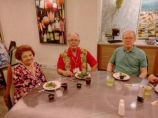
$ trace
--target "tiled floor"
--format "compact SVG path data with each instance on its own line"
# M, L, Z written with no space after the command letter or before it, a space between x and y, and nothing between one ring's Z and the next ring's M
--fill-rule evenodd
M2 88L4 89L0 88L0 118L4 118L5 114L7 113L7 109L4 103L3 98L3 97L5 90L6 89ZM56 71L57 70L52 69L48 68L50 69L46 68L43 68L43 71L47 79L48 80L52 80L54 78L59 77L59 76Z

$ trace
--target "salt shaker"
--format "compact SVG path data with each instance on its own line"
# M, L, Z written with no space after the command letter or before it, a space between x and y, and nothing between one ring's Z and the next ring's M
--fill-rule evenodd
M118 112L119 115L124 116L125 114L125 103L123 99L120 99L119 103Z

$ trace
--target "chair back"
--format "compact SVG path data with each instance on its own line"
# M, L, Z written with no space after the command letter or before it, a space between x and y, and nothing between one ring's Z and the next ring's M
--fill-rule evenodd
M9 51L10 51L16 47L16 42L15 41L11 41L9 47Z
M4 98L6 105L8 108L9 110L13 105L13 96L15 88L14 87L12 81L12 66L10 65L8 65L8 68L4 69L4 71L3 72L6 84L6 89Z
M14 48L14 49L10 51L10 64L12 65L16 65L18 63L15 57L16 48Z
M15 57L16 47L16 42L15 41L11 41L9 47L9 52L10 60L10 64L13 65L17 63L17 61Z
M147 67L147 74L149 70L149 60L147 56L146 55Z

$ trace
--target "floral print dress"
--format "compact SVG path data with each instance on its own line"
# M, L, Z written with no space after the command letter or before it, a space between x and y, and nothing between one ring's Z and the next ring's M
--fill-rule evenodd
M13 98L15 104L20 98L24 96L30 91L34 88L38 87L39 85L40 84L46 81L46 79L43 73L40 68L40 65L35 62L34 63L35 71L35 75L34 75L21 63L19 63L14 69L13 78L13 82L15 89L14 96Z

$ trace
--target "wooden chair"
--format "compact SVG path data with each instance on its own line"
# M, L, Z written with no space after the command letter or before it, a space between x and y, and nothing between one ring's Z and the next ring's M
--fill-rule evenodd
M16 42L15 41L11 41L9 47L9 53L12 49L16 48Z
M10 64L13 65L17 63L17 61L15 57L15 52L17 47L16 46L16 42L15 41L11 41L9 46L9 50L8 50L10 58Z
M16 48L15 48L11 50L10 55L10 64L12 65L16 65L18 63L15 57Z
M12 66L10 65L8 65L8 68L4 69L3 72L6 84L6 89L4 97L4 101L7 107L8 107L8 111L13 105L13 98L14 88L12 82Z

